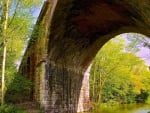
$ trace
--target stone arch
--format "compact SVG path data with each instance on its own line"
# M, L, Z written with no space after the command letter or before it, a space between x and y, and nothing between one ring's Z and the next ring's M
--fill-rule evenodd
M130 2L124 1L120 1L112 0L114 1L102 0L104 1L98 0L99 1L93 0L94 1L86 0L82 0L78 1L74 0L66 0L62 1L58 0L56 4L57 4L53 13L53 16L50 23L48 40L48 51L49 77L50 93L51 91L50 98L50 108L49 106L51 112L73 112L88 110L89 95L87 95L88 91L88 83L86 84L83 80L87 80L84 75L86 72L92 60L95 56L99 49L110 39L117 35L124 33L133 32L140 33L145 35L150 36L148 20L145 18L146 13L148 18L148 11L144 12L144 7L148 7L149 1L147 0L143 3L137 0L138 1L131 0ZM136 7L137 4L140 7ZM56 106L57 110L55 108Z
M111 2L107 0L89 1L82 0L78 2L74 0L67 0L63 1L57 1L57 4L53 13L53 17L50 24L49 33L50 31L48 46L48 54L50 61L57 64L57 62L63 64L67 65L71 68L76 68L78 67L87 69L86 68L89 63L88 61L92 59L103 44L116 35L129 32L133 32L140 33L145 35L150 36L148 23L146 23L147 19L143 15L145 14L143 13L144 9L143 6L148 7L149 1L145 1L145 3L140 3L139 1L133 2L135 1L128 2L124 1L120 2L115 0ZM136 8L136 5L139 5L139 9ZM91 52L93 54L87 54ZM71 67L74 65L76 67Z
M35 90L35 99L43 105L46 113L75 113L78 111L83 111L88 110L88 93L88 84L84 84L84 74L88 74L86 72L88 67L98 51L107 41L115 36L123 33L132 32L140 33L145 35L150 36L149 27L150 29L150 16L149 9L150 2L149 0L145 0L141 2L140 0L129 0L131 1L124 0L120 1L116 0L47 0L44 5L36 25L40 25L44 30L43 36L34 36L28 46L27 51L26 57L31 56L33 51L36 60L32 59L31 64L36 64L32 68L34 72ZM22 62L21 67L25 67L24 66L26 62ZM34 32L38 32L36 29ZM25 61L28 59L24 58ZM26 74L26 72L23 73Z

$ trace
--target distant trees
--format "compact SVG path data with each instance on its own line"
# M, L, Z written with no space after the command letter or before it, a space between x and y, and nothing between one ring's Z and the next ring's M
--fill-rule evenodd
M145 47L150 49L150 39L144 35L136 33L127 33L122 35L126 35L126 37L129 42L127 46L126 45L126 49L132 52L137 52L141 47Z
M93 64L91 68L90 85L90 89L91 101L98 103L126 103L139 102L140 98L144 103L147 98L141 96L147 93L149 95L150 91L149 88L150 88L148 84L150 83L150 72L144 61L131 52L125 50L126 44L123 38L119 38L121 37L119 35L118 37L113 39L106 43L98 53L96 57L93 62Z

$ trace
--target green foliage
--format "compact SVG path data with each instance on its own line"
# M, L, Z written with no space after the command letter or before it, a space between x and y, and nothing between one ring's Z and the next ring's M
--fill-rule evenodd
M147 66L144 64L146 63L134 54L132 54L132 52L124 50L125 46L125 42L122 38L118 37L114 39L107 42L97 54L96 58L94 59L93 64L91 68L90 85L90 93L91 99L93 102L100 103L108 103L112 105L114 104L121 103L121 104L138 102L138 100L142 100L142 102L146 102L148 95L145 94L149 94L149 86L150 76L149 78L150 73Z
M9 102L18 103L16 102L21 102L21 101L30 99L29 94L31 90L32 86L32 83L21 75L20 74L16 74L15 77L11 83L7 88L6 97L6 101Z
M147 92L143 90L141 90L140 94L136 95L136 102L141 103L145 103L148 98L148 92Z
M12 82L8 87L8 90L9 92L22 93L26 91L29 91L31 89L32 85L32 83L24 77L22 75L18 74L17 74Z
M35 25L34 28L34 32L33 30L32 36L29 42L29 44L33 44L37 39L42 37L44 33L44 32L43 28L39 25Z
M150 95L149 95L145 103L149 105L150 103Z
M23 110L20 110L15 107L16 106L10 105L6 105L6 104L2 106L0 106L0 113L28 113Z
M3 57L2 59L3 48L3 44L4 38L6 41L6 49L7 47L6 61L5 78L7 89L6 87L5 90L8 89L12 91L11 93L13 92L18 93L22 91L26 91L28 87L27 82L23 82L23 78L19 77L17 80L13 78L15 77L13 76L18 77L13 74L17 71L16 68L16 63L20 58L22 55L22 50L27 46L25 46L27 43L27 39L31 36L34 24L35 18L33 14L35 10L35 9L39 8L42 2L42 0L9 0L10 1L8 7L9 8L8 13L8 17L7 22L9 23L5 26L7 26L7 29L4 29L4 24L5 18L4 14L8 12L5 11L6 7L5 3L7 0L1 0L0 3L0 73L2 72L1 67L2 69L2 63ZM12 81L13 80L17 83L12 85ZM22 81L22 83L18 83L18 81ZM10 83L12 86L12 88L10 88ZM25 89L23 88L24 86L25 88ZM0 78L1 80L1 76Z

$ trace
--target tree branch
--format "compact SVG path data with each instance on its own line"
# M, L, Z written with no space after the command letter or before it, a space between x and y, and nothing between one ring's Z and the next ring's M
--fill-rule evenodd
M11 18L9 25L8 23L8 28L10 26L14 19L16 15L18 6L19 6L19 1L21 0L18 0L16 5L14 13L12 19Z

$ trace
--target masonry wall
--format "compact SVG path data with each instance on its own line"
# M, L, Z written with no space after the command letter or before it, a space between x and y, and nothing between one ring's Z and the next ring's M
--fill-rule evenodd
M67 66L63 65L56 65L47 60L42 58L44 54L42 49L38 45L37 50L38 51L33 51L28 53L28 62L30 57L30 69L28 69L28 72L23 72L27 78L31 80L33 82L33 86L34 86L29 96L35 101L41 104L45 111L45 113L74 113L83 111L87 111L89 107L89 85L88 81L89 77L89 73L87 71L85 74L81 71L77 71L69 69L67 69ZM40 41L40 45L42 46L45 42Z
M69 69L64 65L56 65L53 63L49 63L48 72L46 79L48 79L49 85L49 91L50 103L46 112L47 113L74 113L88 110L87 105L88 103L89 105L89 95L88 91L89 87L88 82L88 76L84 77L83 75L83 73L79 71L76 71ZM84 82L83 83L83 78L84 78ZM82 87L83 85L84 83L84 87Z
M33 85L33 86L29 94L30 99L35 101L39 103L43 107L48 104L47 103L48 93L47 82L45 78L46 72L46 65L47 59L46 61L47 55L47 41L48 43L47 34L48 34L47 27L48 27L46 21L47 16L50 11L51 7L49 2L45 2L38 19L31 37L30 41L28 42L28 46L25 53L21 63L19 71L20 71L20 73L28 79L32 81Z
M44 109L46 113L74 113L88 110L89 98L88 92L89 88L88 83L88 76L84 78L84 72L80 70L75 70L68 67L67 65L63 64L55 64L55 61L50 61L52 60L48 58L48 54L47 52L48 46L47 44L49 40L48 37L49 33L48 28L50 19L51 11L51 4L47 3L46 4L41 13L38 21L30 41L29 40L29 45L23 58L20 68L20 72L27 78L32 81L33 85L33 87L29 94L30 99L35 101L39 103ZM82 88L82 86L84 82L84 86Z

